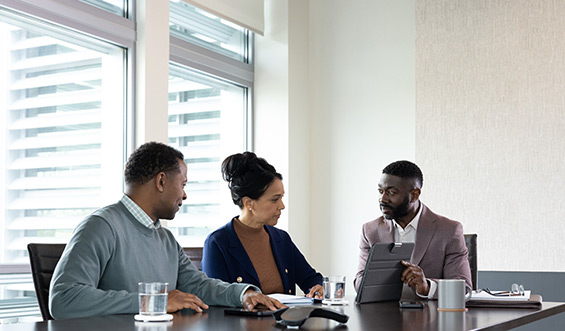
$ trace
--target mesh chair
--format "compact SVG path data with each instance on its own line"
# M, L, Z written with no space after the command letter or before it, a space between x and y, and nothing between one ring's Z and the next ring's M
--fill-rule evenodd
M187 255L192 262L198 269L199 270L201 270L201 263L203 252L203 248L201 247L184 247L183 249L185 254Z
M477 255L477 234L464 234L465 241L468 251L468 259L470 267L471 272L471 276L474 290L478 289L478 278Z
M53 318L50 314L48 305L49 299L49 289L50 283L55 267L59 260L66 245L64 244L46 244L30 243L27 247L28 249L34 285L39 306L42 316L45 321L49 320L53 320Z

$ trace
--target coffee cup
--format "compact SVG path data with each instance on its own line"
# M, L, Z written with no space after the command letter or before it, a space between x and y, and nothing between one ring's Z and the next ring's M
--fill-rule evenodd
M466 284L465 280L461 279L440 279L438 283L438 311L466 311L465 302L471 298L472 292L471 287Z

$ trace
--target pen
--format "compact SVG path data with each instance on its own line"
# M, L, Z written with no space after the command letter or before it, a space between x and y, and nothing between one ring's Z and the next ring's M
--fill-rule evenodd
M507 291L493 292L491 291L487 288L483 289L481 289L476 292L479 293L482 291L494 296L523 296L525 292Z
M519 296L523 294L519 293L516 293L508 291L503 291L501 292L492 293L495 295L506 296Z

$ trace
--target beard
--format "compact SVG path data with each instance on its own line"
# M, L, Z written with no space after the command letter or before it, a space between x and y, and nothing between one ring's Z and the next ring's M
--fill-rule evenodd
M399 205L395 208L393 206L386 204L380 204L381 210L383 214L383 217L388 220L397 220L397 219L407 215L409 212L409 206L410 204L409 197L405 197L407 198ZM386 213L382 210L384 206L392 210L388 213Z

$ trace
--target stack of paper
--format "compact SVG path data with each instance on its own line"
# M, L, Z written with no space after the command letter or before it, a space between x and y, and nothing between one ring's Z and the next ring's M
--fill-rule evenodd
M523 295L517 295L495 296L483 291L473 292L470 300L466 302L466 307L503 308L529 308L536 309L542 306L542 296L535 294L531 294L531 291L527 290Z
M313 303L313 299L308 297L292 295L282 294L269 294L268 296L277 300L286 305L304 305L311 304Z
M523 295L493 295L488 293L484 291L473 291L472 296L470 300L477 301L528 301L530 298L531 290L524 291ZM497 293L503 291L492 291L492 293Z

